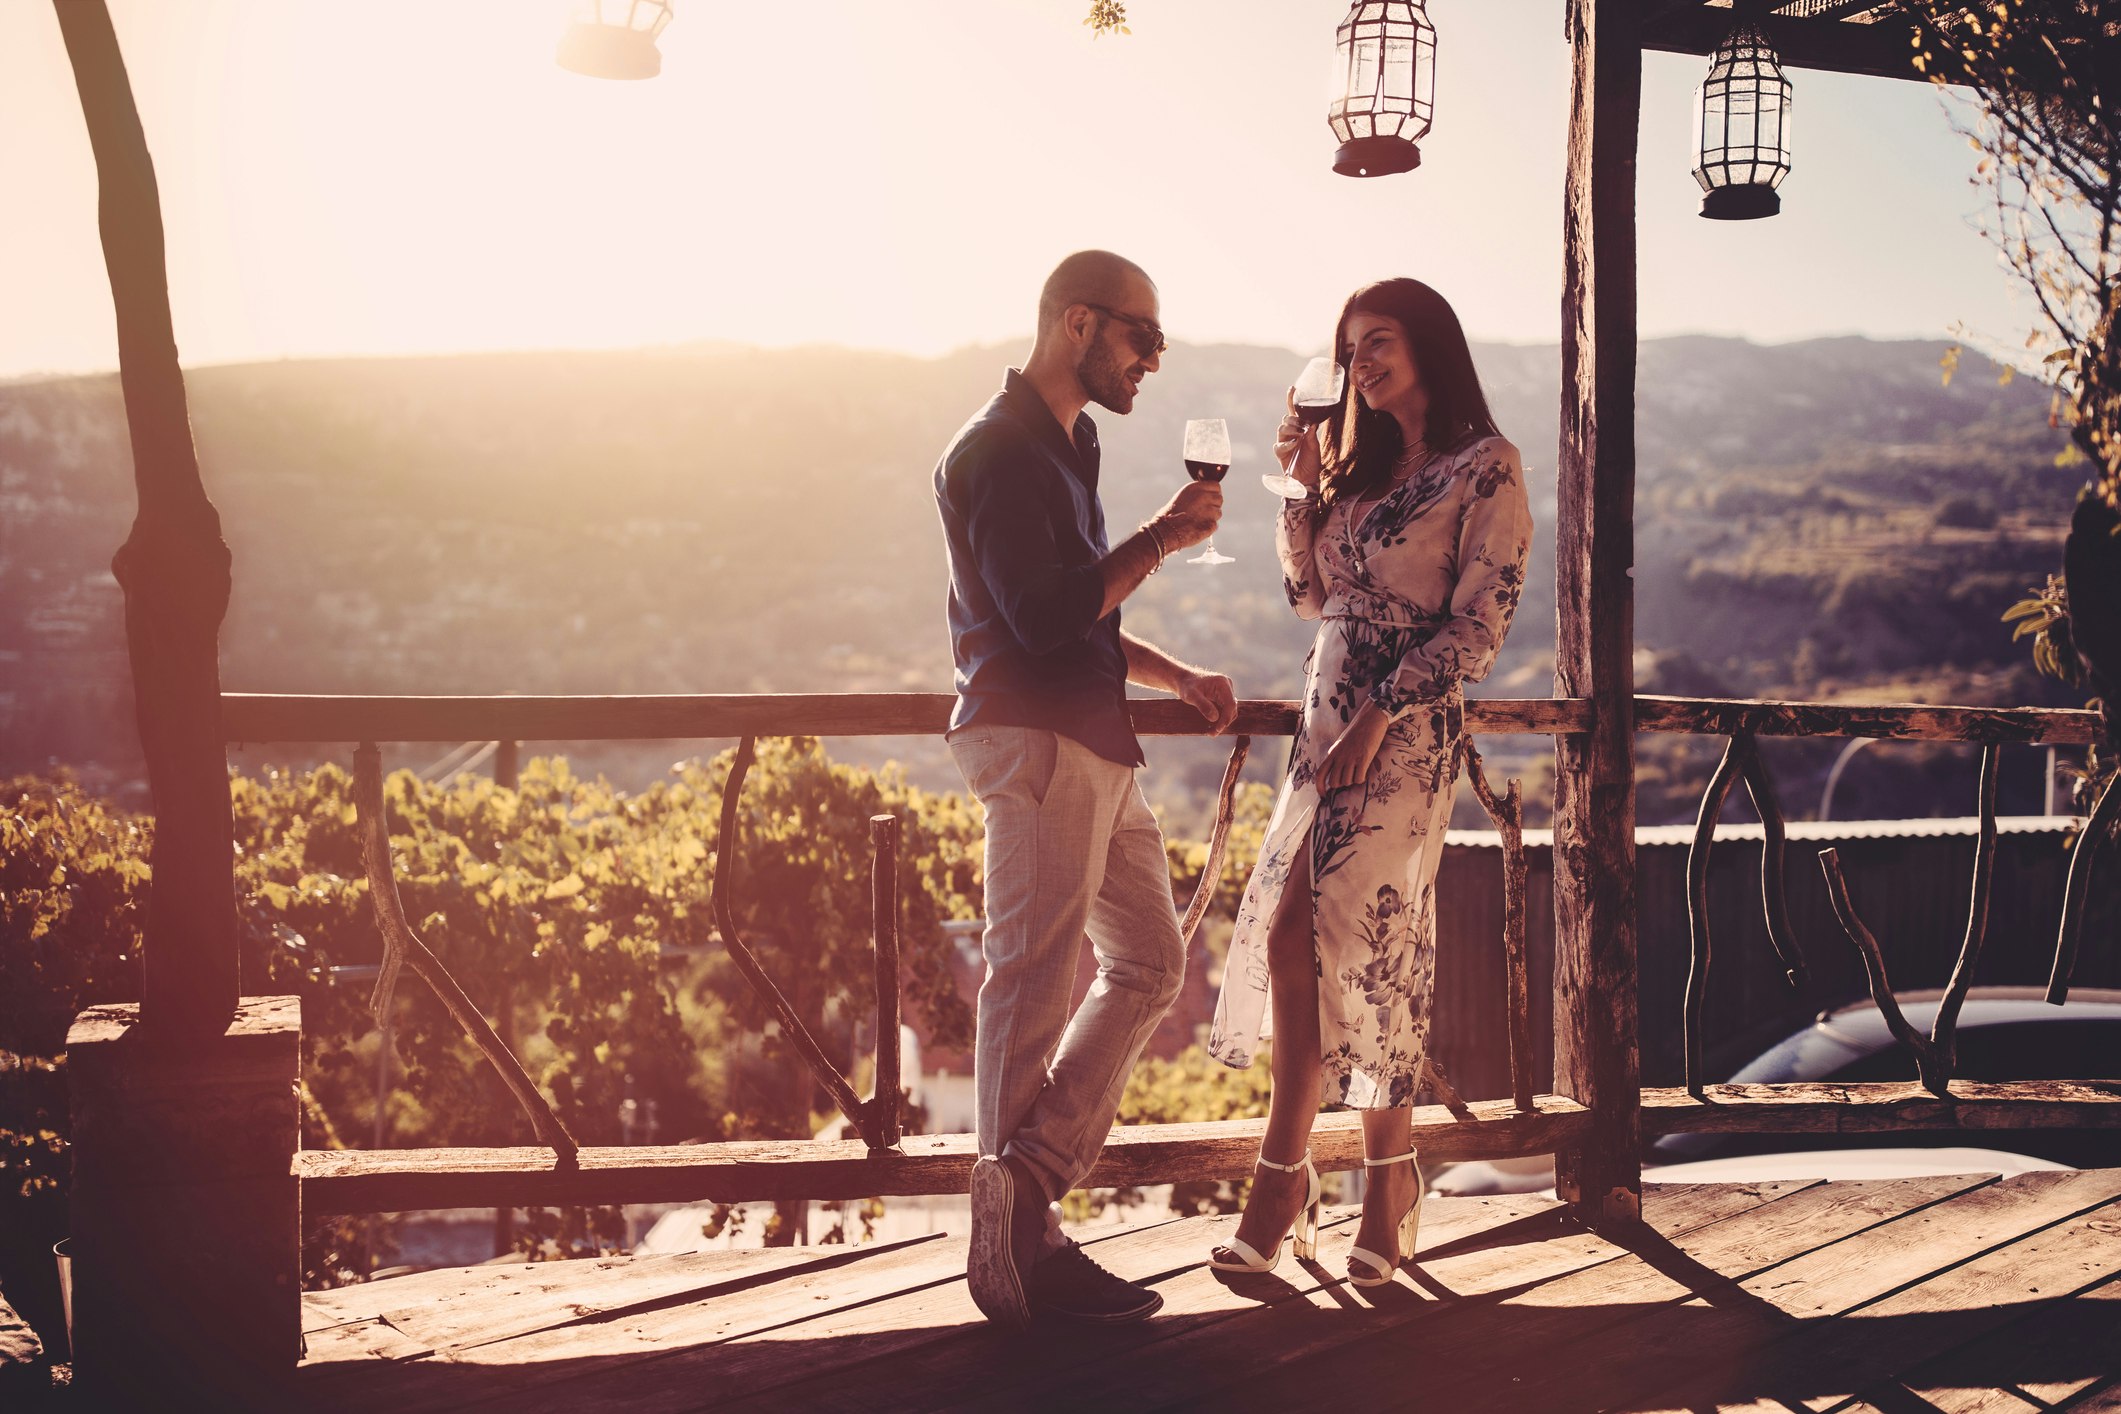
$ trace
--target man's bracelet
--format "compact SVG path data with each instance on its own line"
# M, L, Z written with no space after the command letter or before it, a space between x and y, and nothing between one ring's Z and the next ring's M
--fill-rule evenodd
M1150 538L1157 554L1156 562L1149 571L1151 575L1159 571L1168 553L1152 522L1144 522L1140 528L1142 532Z

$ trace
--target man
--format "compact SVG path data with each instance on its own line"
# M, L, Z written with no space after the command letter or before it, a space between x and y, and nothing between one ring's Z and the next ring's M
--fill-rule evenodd
M1023 369L953 438L934 479L952 569L949 604L958 697L947 741L986 818L986 977L978 999L975 1080L980 1157L974 1167L968 1285L989 1319L1020 1330L1039 1314L1109 1321L1146 1317L1161 1305L1161 1295L1103 1271L1061 1233L1051 1203L1087 1176L1110 1129L1128 1072L1182 983L1184 956L1161 834L1133 778L1142 758L1124 699L1129 680L1176 694L1222 731L1236 718L1231 681L1181 663L1121 629L1119 606L1172 553L1208 538L1221 516L1221 486L1191 482L1141 528L1109 547L1097 490L1100 449L1087 402L1124 416L1164 350L1156 287L1137 265L1102 250L1072 254L1054 270L1041 293L1035 346ZM1093 942L1098 973L1080 1009L1067 1015L1082 936Z

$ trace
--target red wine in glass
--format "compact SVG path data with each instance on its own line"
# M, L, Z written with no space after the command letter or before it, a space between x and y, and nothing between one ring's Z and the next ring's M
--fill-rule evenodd
M1320 357L1309 360L1291 390L1297 421L1308 430L1328 421L1339 412L1346 392L1345 370L1333 359ZM1266 488L1289 500L1303 500L1311 494L1311 489L1287 474L1268 473L1261 478Z
M1189 475L1197 481L1221 482L1232 461L1231 444L1226 421L1222 419L1199 419L1187 421L1181 455ZM1187 562L1213 565L1233 562L1232 558L1221 554L1214 547L1211 539L1203 543L1202 553Z

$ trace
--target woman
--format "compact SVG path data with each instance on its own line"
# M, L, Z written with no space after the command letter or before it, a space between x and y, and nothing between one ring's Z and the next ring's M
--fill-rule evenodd
M1312 494L1285 507L1277 531L1287 593L1300 618L1322 620L1307 666L1306 698L1292 763L1236 921L1209 1048L1219 1060L1242 1069L1271 1034L1273 1095L1250 1200L1234 1238L1210 1257L1223 1270L1270 1270L1293 1223L1299 1258L1315 1254L1319 1184L1307 1138L1322 1099L1361 1110L1369 1184L1348 1275L1359 1286L1383 1285L1413 1249L1423 1182L1410 1141L1410 1111L1426 1049L1434 973L1434 883L1454 794L1463 717L1462 685L1489 673L1519 599L1532 529L1519 451L1496 431L1458 319L1440 294L1413 279L1392 279L1357 290L1341 312L1334 346L1349 375L1346 405L1313 435L1297 419L1293 395L1275 447L1282 463Z

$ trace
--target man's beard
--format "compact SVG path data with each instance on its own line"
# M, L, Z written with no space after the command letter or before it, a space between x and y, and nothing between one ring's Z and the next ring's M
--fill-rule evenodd
M1128 415L1135 400L1135 390L1126 377L1126 373L1104 340L1100 338L1087 350L1078 369L1078 379L1089 398L1100 406L1120 415Z

